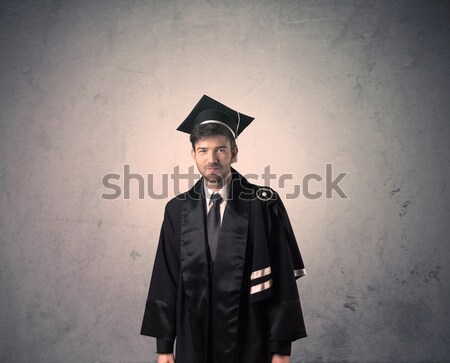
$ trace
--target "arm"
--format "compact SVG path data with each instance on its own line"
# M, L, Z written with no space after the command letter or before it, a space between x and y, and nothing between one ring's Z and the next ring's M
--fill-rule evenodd
M270 350L274 355L272 359L272 363L280 363L289 362L289 357L291 353L291 349L292 341L305 337L306 334L296 280L300 276L296 276L294 271L304 270L303 262L298 248L296 240L285 209L278 195L276 201L270 204L270 254L273 283L273 293L270 299L269 306Z
M158 363L171 363L170 356L173 352L173 348L176 335L176 307L178 280L180 265L177 244L176 232L173 224L169 204L166 207L153 269L144 315L141 331L142 335L152 336L157 338L157 352L161 355L158 359Z

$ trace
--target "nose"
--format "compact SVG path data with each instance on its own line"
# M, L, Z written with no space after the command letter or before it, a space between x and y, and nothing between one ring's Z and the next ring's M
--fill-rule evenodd
M217 157L216 153L212 150L208 152L207 157L207 162L210 164L215 164L217 161Z

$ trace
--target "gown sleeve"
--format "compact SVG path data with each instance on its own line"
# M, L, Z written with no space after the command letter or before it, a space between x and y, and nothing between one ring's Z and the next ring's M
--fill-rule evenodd
M170 209L168 205L166 207L154 264L141 330L142 335L157 337L157 351L159 354L166 353L172 353L176 334L176 307L178 276L180 269L179 254L176 242L173 220L170 214Z
M286 355L291 355L291 342L301 338L306 337L306 333L302 311L296 281L299 277L304 275L305 271L302 259L293 230L283 203L278 195L275 202L270 204L270 238L269 249L272 271L273 287L273 292L269 302L269 308L270 352Z

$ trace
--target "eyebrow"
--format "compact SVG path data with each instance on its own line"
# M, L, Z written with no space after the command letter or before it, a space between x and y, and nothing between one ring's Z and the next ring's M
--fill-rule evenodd
M196 150L205 150L209 148L207 147L202 147L198 146ZM226 150L227 146L225 145L221 145L223 146L218 146L214 148L216 149L225 148Z

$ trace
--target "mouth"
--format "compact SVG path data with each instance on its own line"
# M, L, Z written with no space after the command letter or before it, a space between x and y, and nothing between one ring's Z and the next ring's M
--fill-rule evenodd
M206 168L208 172L216 172L220 170L220 167L208 167Z

